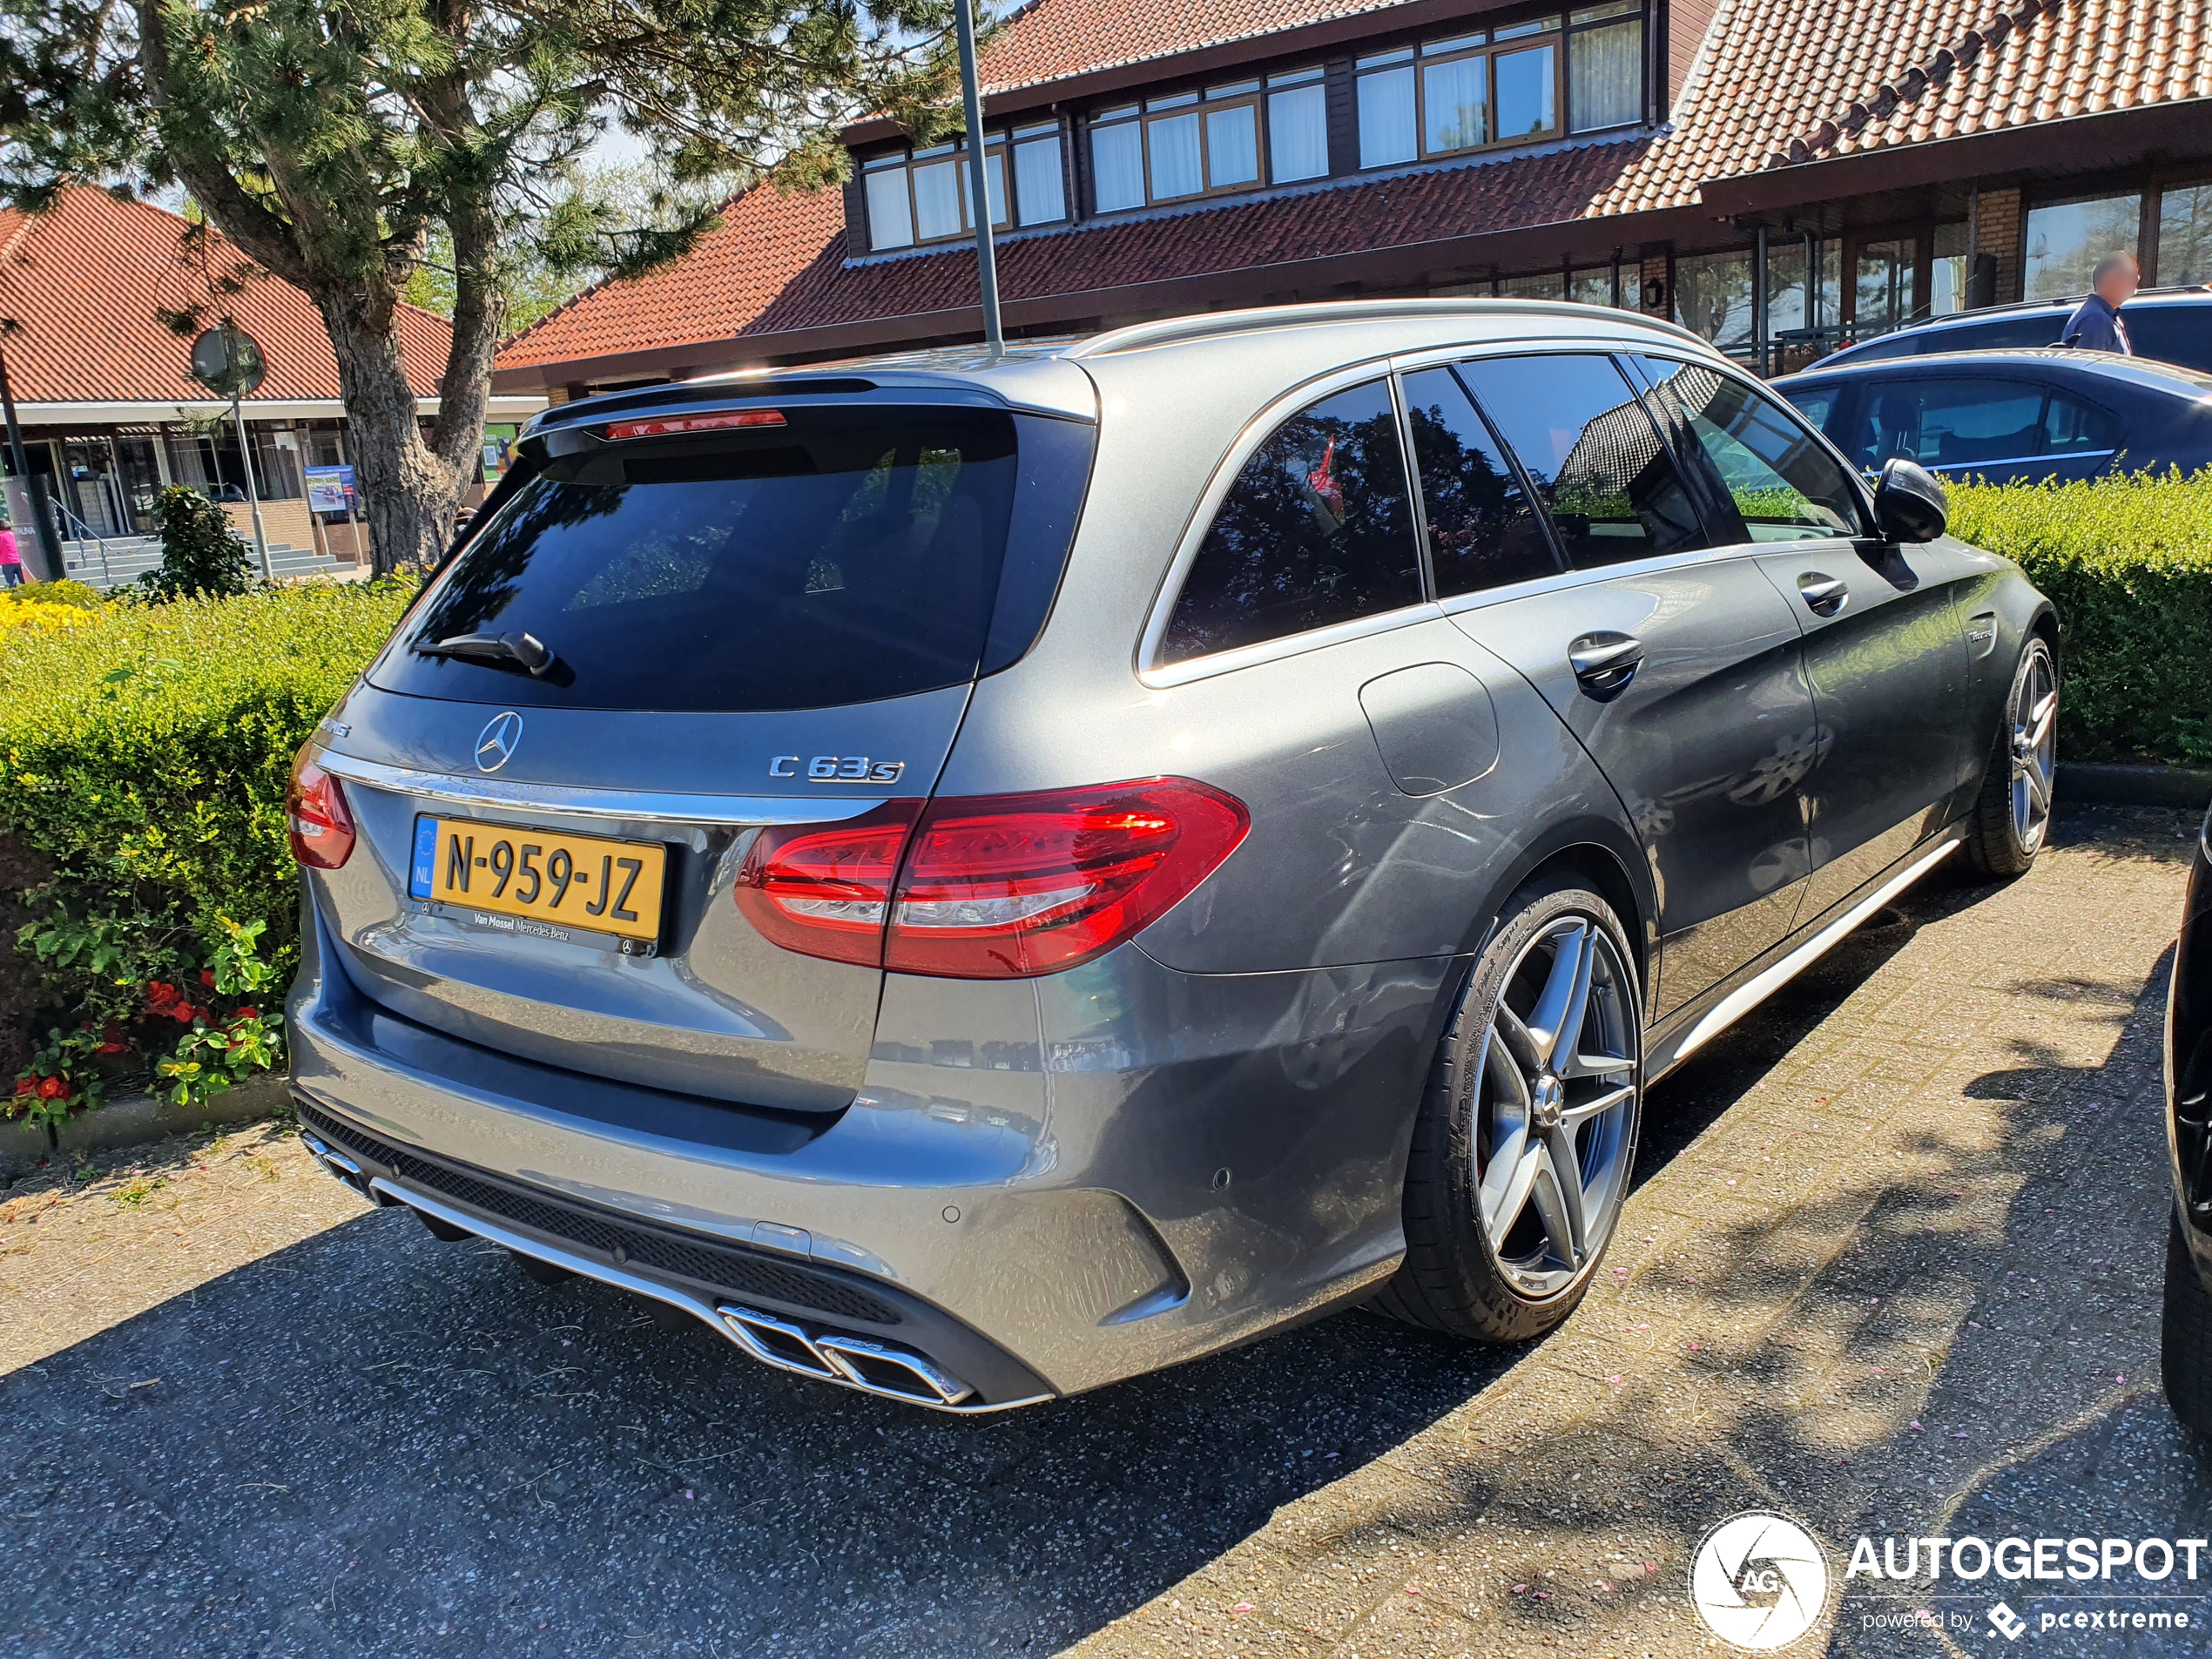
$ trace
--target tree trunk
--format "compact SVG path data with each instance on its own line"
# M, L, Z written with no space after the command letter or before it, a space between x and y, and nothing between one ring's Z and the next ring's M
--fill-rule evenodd
M310 291L326 323L337 361L342 398L352 430L359 492L373 543L373 569L386 575L402 563L435 564L449 538L462 484L457 468L441 459L424 442L400 349L394 305L356 286L347 284Z

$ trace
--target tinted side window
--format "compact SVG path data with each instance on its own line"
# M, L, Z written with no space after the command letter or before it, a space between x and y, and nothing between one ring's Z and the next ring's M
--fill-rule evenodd
M1829 428L1829 423L1841 398L1841 392L1836 389L1799 390L1793 389L1787 394L1788 400L1810 424L1825 433Z
M2048 394L2042 425L2043 452L2053 455L2107 452L2120 447L2121 430L2120 421L2102 409L2056 390Z
M1213 521L1179 595L1162 645L1162 658L1170 662L1251 644L1415 604L1423 597L1399 428L1387 382L1379 379L1331 395L1283 422L1247 461Z
M2033 457L2039 451L2044 395L2040 388L2013 382L1979 380L1918 381L1899 379L1874 381L1865 388L1858 430L1844 448L1853 463L1871 471L1890 458L1902 456L1931 468L1958 468Z
M1450 369L1438 367L1408 374L1402 378L1438 594L1444 598L1554 574L1560 568L1535 511L1502 450Z
M1652 420L1609 357L1561 354L1477 361L1460 366L1467 385L1528 473L1570 561L1578 567L1601 565L1708 545L1693 504Z
M1706 366L1654 358L1637 358L1662 399L1670 403L1695 442L1690 464L1703 464L1710 493L1716 503L1725 503L1743 523L1742 539L1760 543L1857 535L1862 530L1857 495L1844 469L1771 399L1742 381Z
M2201 304L2168 304L2123 310L2122 316L2136 355L2203 370L2212 370L2212 300Z

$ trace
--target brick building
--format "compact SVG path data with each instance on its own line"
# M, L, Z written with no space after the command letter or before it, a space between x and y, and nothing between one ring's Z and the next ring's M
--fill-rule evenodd
M156 559L149 543L156 493L171 482L199 486L220 501L242 533L251 534L245 495L246 462L228 407L188 374L189 343L165 319L211 301L212 285L243 276L243 291L214 299L262 347L268 369L262 385L242 402L253 473L271 542L350 561L358 523L340 513L309 513L306 469L352 463L335 358L319 314L303 292L249 267L236 250L212 233L197 251L185 241L188 222L158 207L91 189L71 189L39 216L0 210L0 316L13 325L0 341L31 473L49 480L69 575L99 583L128 577ZM443 318L405 307L401 320L402 349L424 417L433 416L450 332ZM37 556L24 481L9 479L7 496L24 549ZM501 398L492 417L516 421L543 405L542 394Z
M1008 332L1052 334L1192 310L1361 294L1498 293L1566 297L1670 314L1770 373L1920 315L2085 287L2088 261L2112 246L2134 248L2157 283L2212 279L2212 76L2203 5L2161 0L1620 0L1550 10L1517 0L1035 0L998 30L985 50L987 153ZM842 192L748 192L688 256L639 280L600 286L507 344L495 385L562 397L616 386L976 337L981 323L957 145L916 151L887 122L847 130L855 176Z

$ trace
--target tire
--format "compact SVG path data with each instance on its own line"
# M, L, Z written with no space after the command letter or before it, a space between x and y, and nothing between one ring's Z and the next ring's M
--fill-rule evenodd
M2164 1392L2177 1419L2197 1436L2212 1441L2212 1297L2199 1272L2177 1217L2170 1219L2161 1327L2161 1370Z
M2054 770L2058 686L2055 663L2049 644L2041 635L2032 635L2017 665L1981 788L1970 815L1965 846L1973 869L1985 879L2012 880L2031 868L2047 836L2052 777Z
M1605 1253L1627 1193L1642 1116L1642 1005L1628 934L1602 896L1564 880L1534 884L1516 894L1470 974L1431 1071L1413 1134L1403 1204L1406 1256L1377 1301L1379 1311L1451 1336L1491 1342L1529 1341L1558 1326L1581 1301ZM1571 1158L1581 1200L1576 1208L1554 1171ZM1579 1022L1571 1015L1577 974L1585 985Z

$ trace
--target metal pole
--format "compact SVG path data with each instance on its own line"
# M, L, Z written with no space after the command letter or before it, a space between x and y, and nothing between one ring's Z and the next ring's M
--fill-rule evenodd
M971 0L955 0L955 27L962 83L981 301L986 344L995 353L1003 349L1003 340L988 183L982 111Z
M1768 285L1768 250L1767 226L1763 221L1756 227L1752 297L1755 350L1758 366L1757 372L1762 378L1769 378L1770 372L1769 344L1770 327Z
M22 478L32 504L33 529L51 579L59 580L66 574L57 532L53 524L44 479L30 473L28 457L7 372L3 352L0 352L0 408L3 408L11 465L16 475Z
M243 419L239 395L234 391L232 396L233 417L238 435L249 502L257 553L265 582L272 578L272 570L254 475L250 439Z

